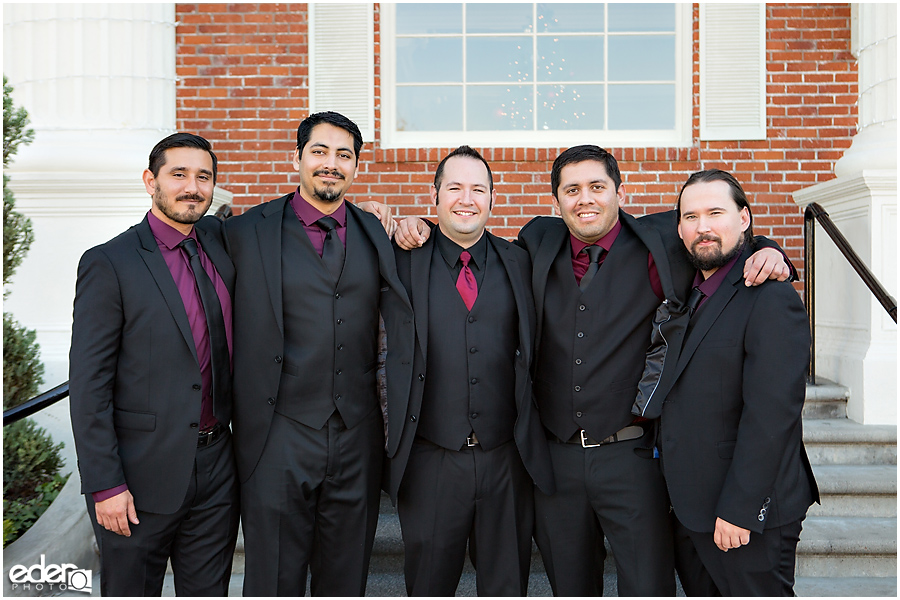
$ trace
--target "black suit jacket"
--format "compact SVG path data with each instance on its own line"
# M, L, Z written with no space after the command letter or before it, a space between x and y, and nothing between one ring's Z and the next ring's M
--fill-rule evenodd
M388 386L388 454L391 459L388 491L395 502L418 426L418 416L421 411L428 342L428 322L429 280L433 254L436 250L435 236L431 236L420 249L406 251L395 248L399 275L410 296L415 316L415 350L412 370L403 366L394 371L389 363L386 371ZM538 487L547 494L552 494L555 489L547 442L533 398L531 380L529 370L533 354L533 336L535 328L535 314L530 285L530 264L527 254L507 241L485 232L499 257L511 284L519 318L518 327L519 346L516 351L515 370L515 397L518 414L514 429L514 438L525 467ZM392 395L391 387L399 384L399 378L413 382L405 396ZM392 342L390 332L388 338L389 354Z
M86 251L79 263L75 297L69 380L71 416L83 493L87 494L127 484L138 510L161 514L172 514L183 504L196 454L201 405L201 376L195 346L183 301L146 219L107 243ZM195 225L198 239L231 293L234 288L234 268L221 243L221 221L208 216ZM215 415L226 426L230 415Z
M687 528L699 532L713 532L716 517L755 532L803 519L810 504L819 496L802 440L801 413L805 398L805 376L810 350L808 319L798 295L789 283L771 281L750 289L743 284L742 266L750 252L746 250L718 289L694 317L677 361L666 365L674 373L663 378L660 442L662 446L664 472L676 515Z
M234 319L234 444L240 480L245 482L255 469L266 441L273 416L281 376L284 339L282 280L282 223L286 204L292 197L292 193L253 208L240 216L228 219L225 226L227 247L237 272ZM411 363L413 346L412 311L406 293L397 276L392 247L382 225L375 216L364 212L347 202L347 219L354 219L377 250L379 269L382 280L381 298L373 298L381 307L389 342L386 364ZM389 403L394 394L403 394L404 381L388 384ZM323 368L332 368L323 362Z

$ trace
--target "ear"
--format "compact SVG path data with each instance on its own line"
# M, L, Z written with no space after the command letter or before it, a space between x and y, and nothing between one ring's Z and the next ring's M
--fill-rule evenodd
M554 207L554 211L557 216L561 216L561 211L559 202L556 196L552 195L551 197L552 203Z
M142 179L144 183L146 192L152 196L155 192L156 185L155 181L155 177L149 169L145 169L142 175Z
M749 227L751 222L750 217L749 209L747 207L743 207L740 212L741 226L741 232L745 232Z
M621 207L625 204L627 199L627 195L624 184L620 184L618 190L616 191L616 195L618 202L618 206Z
M492 210L495 203L496 202L497 194L496 190L492 190L491 193L491 200L489 206L489 211L491 211Z
M684 240L684 236L682 232L682 228L680 220L679 221L677 225L677 230L679 237L683 240Z
M438 191L437 189L433 184L430 189L430 195L432 203L436 206L438 205Z
M292 163L295 170L299 172L300 168L300 152L299 148L295 148L292 159Z

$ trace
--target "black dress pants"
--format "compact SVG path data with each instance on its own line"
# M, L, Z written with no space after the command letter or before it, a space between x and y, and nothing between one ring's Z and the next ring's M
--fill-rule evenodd
M126 537L111 532L97 525L93 501L90 495L85 496L100 551L102 596L161 596L167 564L171 558L176 594L180 596L227 596L240 513L238 484L230 432L226 434L208 447L197 449L194 468L183 504L174 514L161 515L142 511L140 498L134 498L139 524L129 524L132 536Z

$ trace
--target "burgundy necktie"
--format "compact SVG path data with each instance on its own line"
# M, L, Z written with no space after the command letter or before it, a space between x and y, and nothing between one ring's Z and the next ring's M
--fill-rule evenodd
M471 254L467 251L462 251L460 256L463 266L460 272L456 283L456 287L468 310L471 310L477 298L477 284L472 271L468 265L471 259Z

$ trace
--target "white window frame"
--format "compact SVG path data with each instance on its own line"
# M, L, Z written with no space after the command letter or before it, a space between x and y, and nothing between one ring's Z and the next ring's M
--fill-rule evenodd
M380 97L381 101L381 148L410 148L454 147L463 144L479 147L509 147L546 148L565 147L586 143L595 143L605 147L688 147L692 145L692 83L693 67L692 34L693 9L691 4L680 3L675 6L675 126L673 130L567 130L545 131L460 131L408 132L396 131L396 84L395 3L380 4L381 11L380 61L381 71ZM603 60L610 60L607 51Z

